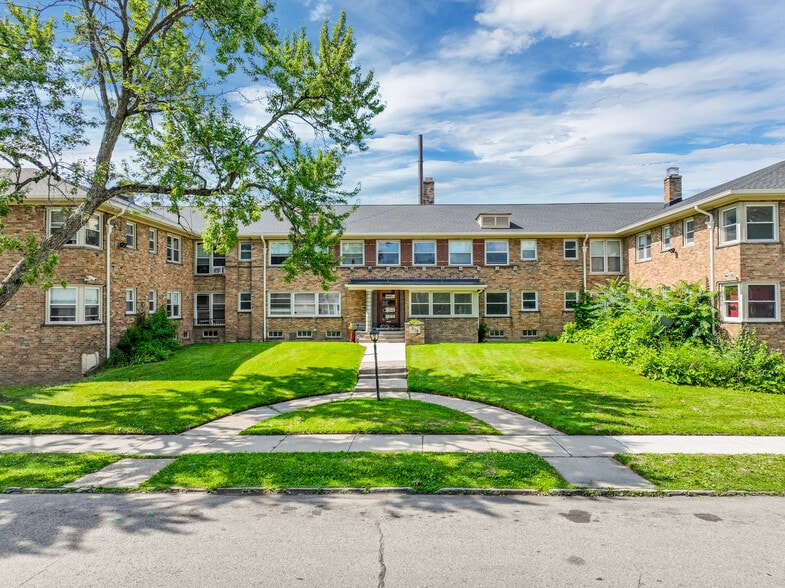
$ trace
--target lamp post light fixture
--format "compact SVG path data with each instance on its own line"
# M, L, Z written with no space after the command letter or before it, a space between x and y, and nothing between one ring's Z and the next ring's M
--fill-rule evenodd
M378 365L377 346L377 342L379 339L379 331L377 328L373 328L370 332L370 338L373 343L374 349L375 376L375 380L376 392L377 400L380 400L379 380Z

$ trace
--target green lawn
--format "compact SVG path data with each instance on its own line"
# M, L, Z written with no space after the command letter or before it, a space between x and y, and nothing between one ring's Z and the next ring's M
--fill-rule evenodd
M570 434L710 434L785 435L785 395L743 392L727 389L680 386L648 380L635 374L630 368L611 362L592 360L586 348L580 345L551 342L532 343L444 344L413 346L407 348L410 390L443 394L497 405L534 418Z
M57 488L73 481L89 473L97 471L106 466L119 460L123 456L98 453L69 454L59 453L37 454L19 453L0 454L0 492L10 487L35 488Z
M263 421L243 432L245 434L277 435L300 434L473 434L499 434L493 427L464 413L442 406L420 401L391 398L379 399L354 399L325 403L312 407L304 408Z
M344 487L411 487L417 492L426 493L447 487L498 488L529 488L542 490L570 487L543 458L531 454L481 453L335 453L299 453L204 455L183 455L142 485L142 489L164 489L172 487L192 487L210 489L230 487L259 487L271 490L290 487L327 488Z
M756 454L752 455L697 455L675 454L641 454L631 455L626 454L616 456L622 462L663 489L700 489L722 491L732 490L785 492L785 456Z
M353 343L244 343L197 345L181 348L168 360L159 363L106 370L83 381L55 387L0 387L0 433L132 433L165 434L176 433L240 410L290 399L353 389L364 348Z

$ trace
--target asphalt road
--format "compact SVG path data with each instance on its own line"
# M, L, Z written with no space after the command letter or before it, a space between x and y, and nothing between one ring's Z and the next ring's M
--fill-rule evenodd
M0 495L0 586L146 586L297 586L384 587L449 586L785 586L785 499L760 497L642 498L420 496L217 496L202 494L136 494Z

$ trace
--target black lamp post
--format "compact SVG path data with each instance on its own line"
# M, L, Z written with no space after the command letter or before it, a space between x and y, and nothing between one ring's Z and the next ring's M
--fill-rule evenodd
M375 378L376 392L377 400L380 400L379 379L378 366L377 345L376 345L379 338L379 332L377 328L373 328L370 332L370 338L373 343L374 347L375 374Z

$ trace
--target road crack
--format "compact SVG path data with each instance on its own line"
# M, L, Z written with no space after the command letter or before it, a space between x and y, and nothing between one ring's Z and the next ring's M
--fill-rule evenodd
M378 557L380 569L378 576L378 588L384 588L387 568L384 560L385 550L384 535L382 531L380 522L377 521L376 526L379 533L379 544Z

